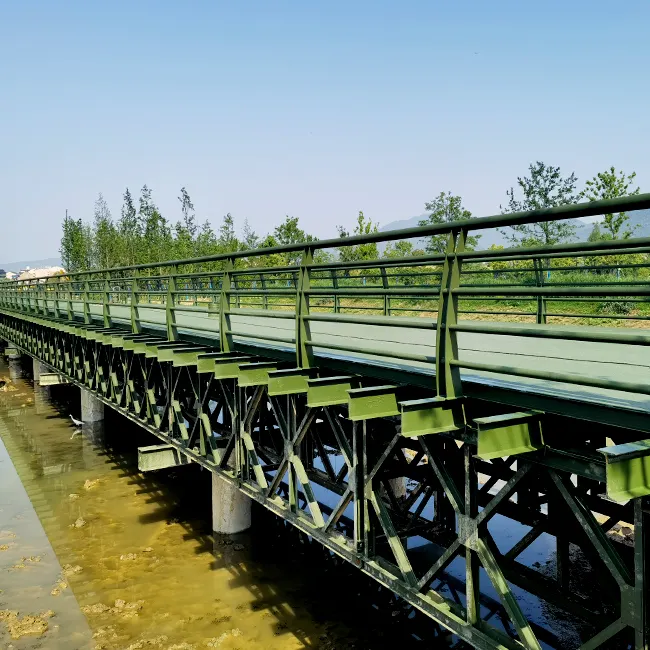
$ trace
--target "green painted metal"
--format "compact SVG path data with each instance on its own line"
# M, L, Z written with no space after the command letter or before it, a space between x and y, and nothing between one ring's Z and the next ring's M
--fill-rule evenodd
M316 372L297 368L295 369L286 369L271 371L268 374L268 392L269 396L273 396L308 393L308 380L314 377Z
M541 449L544 445L541 424L541 417L540 413L520 412L506 414L473 419L478 429L478 446L477 455L484 459L490 459L516 455Z
M381 417L397 416L400 413L397 396L397 387L389 385L377 386L351 389L347 391L348 397L348 408L350 421L358 421Z
M248 363L239 363L238 385L242 387L266 385L269 383L269 372L277 369L277 364L273 362L252 362Z
M599 449L605 458L606 464L606 484L608 497L619 502L626 502L632 499L650 495L650 440L642 440L634 442L610 446Z
M460 431L464 430L465 425L462 401L458 399L447 399L438 397L415 400L402 401L398 404L401 412L401 434L406 437L416 437L422 435Z
M308 379L307 384L308 390L307 403L309 407L314 408L324 406L330 406L348 403L348 391L361 385L358 377L350 376L333 376L314 379Z

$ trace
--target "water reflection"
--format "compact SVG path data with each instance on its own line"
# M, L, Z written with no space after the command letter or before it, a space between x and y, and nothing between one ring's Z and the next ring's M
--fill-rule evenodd
M67 633L65 648L129 649L152 648L184 650L213 647L228 649L379 648L398 644L405 648L422 646L409 634L420 621L422 638L438 637L435 647L448 647L439 630L430 622L411 619L396 599L348 565L326 557L324 550L263 510L254 511L254 529L233 539L213 535L210 524L211 474L195 465L143 475L137 471L136 447L156 443L149 434L107 409L105 425L84 425L79 432L68 416L79 416L78 390L68 385L33 389L14 367L12 391L0 394L1 436L31 502L23 500L22 510L36 511L52 547L42 555L52 564L43 563L18 576L30 576L31 583L20 577L12 588L12 607L25 611L55 610L42 647L53 648L54 623ZM16 554L33 553L35 534L7 520L3 510L0 528L16 532ZM35 584L55 603L42 608L29 598ZM3 489L4 501L16 503L17 485ZM4 557L0 557L3 580L8 573Z

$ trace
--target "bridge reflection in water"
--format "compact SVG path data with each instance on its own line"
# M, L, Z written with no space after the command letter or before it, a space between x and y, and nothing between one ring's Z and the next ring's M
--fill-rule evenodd
M467 236L485 229L649 208L650 195L613 200L358 237L69 275L40 282L0 284L0 333L18 353L28 354L240 491L332 554L338 556L471 645L481 648L647 647L646 550L646 496L650 494L649 337L639 326L648 320L650 238L480 251L465 250ZM432 235L447 236L447 252L418 257L344 261L323 251L359 251L358 245ZM558 610L576 622L571 633L547 613ZM616 533L622 521L633 527L633 541ZM552 566L538 560L553 548Z

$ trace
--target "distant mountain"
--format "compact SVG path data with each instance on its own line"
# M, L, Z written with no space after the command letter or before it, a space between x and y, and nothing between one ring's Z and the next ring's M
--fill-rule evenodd
M628 213L630 226L634 228L633 237L650 237L650 209ZM483 232L479 243L479 249L487 249L494 244L506 246L510 245L503 235L496 229L491 229ZM392 230L417 227L420 220L427 218L429 214L425 213L421 215L388 223L379 228L380 232ZM594 222L590 220L577 219L573 221L576 226L576 233L575 240L580 241L586 241L592 231ZM412 242L416 248L423 248L426 243L425 239L416 239ZM381 251L385 248L386 244L378 244Z
M0 268L10 271L18 272L19 270L24 269L28 266L31 268L39 268L55 266L61 266L61 262L60 258L49 258L45 259L28 261L8 262L0 263Z

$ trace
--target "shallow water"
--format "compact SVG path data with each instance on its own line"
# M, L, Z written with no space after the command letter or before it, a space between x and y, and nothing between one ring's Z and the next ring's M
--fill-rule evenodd
M365 586L320 556L317 569L305 551L293 545L290 531L269 523L260 510L252 532L232 539L215 536L210 532L210 474L196 465L144 475L137 471L136 446L156 443L151 436L108 410L103 430L77 432L67 414L78 415L78 389L71 387L33 388L30 382L16 377L9 391L0 395L0 549L0 602L0 611L18 610L20 614L38 615L51 610L55 614L35 624L48 627L43 636L9 637L7 625L0 621L0 649L30 650L38 648L129 650L152 648L183 650L204 648L243 649L345 648L422 647L408 633L409 624L400 624L397 611L378 611L361 591ZM427 647L448 647L446 642L438 639ZM0 367L0 375L8 375L6 367Z

